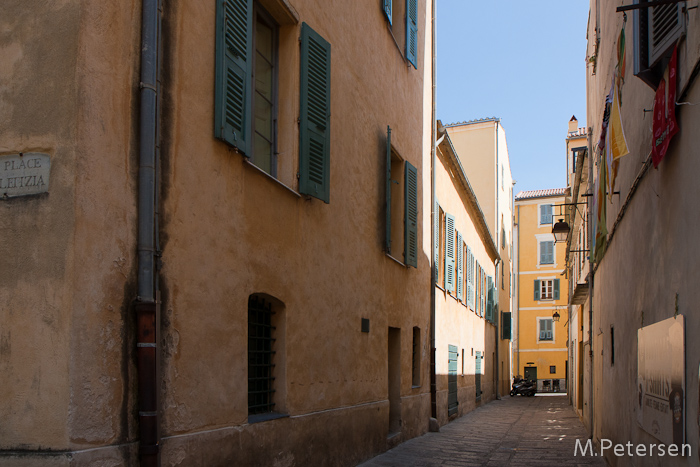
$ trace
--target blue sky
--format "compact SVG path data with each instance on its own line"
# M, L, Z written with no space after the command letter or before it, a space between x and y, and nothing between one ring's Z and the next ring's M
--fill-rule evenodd
M569 119L575 114L581 127L586 125L585 75L586 34L589 0L542 0L535 2L516 0L437 0L437 81L436 92L437 118L446 124L487 117L499 117L506 134L513 176L517 183L514 188L514 194L524 190L566 187L566 153L565 140Z

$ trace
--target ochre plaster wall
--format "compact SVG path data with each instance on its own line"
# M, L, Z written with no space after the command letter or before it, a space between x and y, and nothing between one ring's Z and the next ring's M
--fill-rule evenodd
M0 384L0 462L4 465L87 465L100 458L129 463L136 431L131 386L133 366L128 348L132 326L128 315L134 292L132 287L135 246L134 98L138 81L133 78L138 66L139 8L134 1L116 4L92 1L24 2L11 1L4 4L0 25L0 129L0 155L31 151L47 153L51 159L49 193L0 201L2 267L0 271L0 371L4 375ZM59 455L47 451L71 451L100 448L87 454Z
M206 430L218 430L228 443L238 447L237 433L257 433L263 451L287 452L295 462L318 462L356 450L342 461L360 460L384 449L388 425L387 327L401 328L402 436L406 438L426 431L429 417L429 257L421 250L417 269L404 267L383 254L386 126L392 127L392 144L401 157L417 167L423 180L423 107L420 99L411 98L423 92L423 39L427 31L419 30L419 70L407 66L388 31L379 6L368 14L366 6L351 2L329 4L302 0L292 2L301 22L280 28L279 125L279 178L290 190L244 163L243 157L213 137L214 31L214 3L198 5L182 2L166 12L166 82L164 144L164 263L163 280L164 314L163 435L165 464L208 465L196 452L205 448ZM304 21L331 43L331 204L297 195L299 84L299 34ZM284 381L276 395L278 406L291 417L249 426L247 408L247 301L252 293L265 293L283 302L285 360L280 369ZM421 385L414 388L411 383L412 327L420 327ZM358 444L358 422L373 441ZM294 446L278 433L299 432ZM370 319L370 333L360 333L361 317ZM313 458L306 448L313 438L320 444ZM327 411L334 411L333 423L320 429ZM418 184L419 207L430 187ZM425 2L419 2L419 25L425 22ZM426 231L419 212L419 246ZM358 408L364 406L361 421L350 422ZM189 444L185 452L178 449L182 442Z

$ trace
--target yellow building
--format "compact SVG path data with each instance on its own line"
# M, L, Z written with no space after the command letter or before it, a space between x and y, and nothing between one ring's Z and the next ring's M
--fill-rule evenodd
M517 263L518 287L514 350L516 373L526 378L537 381L538 392L565 392L567 379L567 331L566 306L568 302L568 284L565 275L565 244L555 243L552 228L555 217L563 207L568 188L519 192L515 199L515 215L517 227L516 239L517 245Z

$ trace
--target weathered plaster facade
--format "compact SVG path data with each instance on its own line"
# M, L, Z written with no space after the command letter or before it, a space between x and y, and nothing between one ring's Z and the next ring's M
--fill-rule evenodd
M378 3L267 0L260 2L279 25L277 178L264 174L228 145L214 138L215 2L165 1L163 7L158 223L162 264L159 272L161 321L160 426L162 465L352 465L427 430L430 416L429 323L430 225L425 223L430 187L426 183L425 99L430 85L429 2L418 0L416 68L405 61L402 37L394 38ZM49 193L0 201L3 267L0 271L0 367L4 376L0 389L0 462L4 465L137 465L139 435L133 302L136 298L140 2L11 2L0 20L0 122L0 155L42 151L52 158ZM300 34L305 22L331 44L330 204L299 194L299 171ZM392 147L418 171L418 267L402 265L402 253L384 254L386 126L392 127ZM275 404L285 417L251 424L248 414L248 300L252 293L271 298L276 308ZM361 332L361 318L369 319L369 332ZM398 431L390 426L390 418L400 421ZM392 349L388 335L399 336Z
M687 25L685 34L678 42L677 90L675 112L680 131L673 137L665 157L655 169L651 163L650 155L653 143L651 114L644 112L654 106L655 89L634 75L634 24L632 12L628 12L626 49L627 63L620 110L629 154L621 158L614 196L607 202L607 250L598 264L594 265L591 283L593 323L591 336L593 356L592 433L595 440L610 439L613 443L626 442L649 444L660 442L637 425L637 333L640 328L682 314L685 318L685 440L692 448L692 457L646 457L645 465L682 466L696 464L700 435L698 428L698 368L700 361L700 342L694 338L700 328L700 317L696 306L700 299L700 290L697 286L700 251L696 233L700 227L700 216L698 212L700 161L697 156L699 118L696 107L682 103L700 103L700 87L697 78L700 55L700 23L697 10L683 9L682 15ZM611 2L591 1L587 55L596 59L587 68L587 112L591 136L589 151L593 171L591 181L597 176L599 151L593 151L600 137L605 97L609 92L617 59L618 37L624 23L623 14L614 11L618 5ZM638 458L609 456L610 465L637 465ZM612 328L615 334L613 349L611 336ZM690 2L681 2L681 6L691 6Z

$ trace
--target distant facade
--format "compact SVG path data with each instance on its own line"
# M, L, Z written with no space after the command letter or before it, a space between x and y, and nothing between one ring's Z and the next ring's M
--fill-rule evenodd
M507 394L510 389L510 383L513 373L511 358L512 352L511 340L512 334L512 311L514 307L513 281L513 182L505 130L498 118L487 118L445 125L446 130L470 178L471 183L485 217L491 235L498 248L500 259L497 265L494 277L497 305L496 319L499 332L497 372L499 384L498 390L499 394Z
M237 0L198 2L40 2L31 0L3 6L0 75L13 85L0 93L0 160L2 267L0 271L0 464L13 466L162 465L354 465L402 441L427 432L430 418L430 276L432 272L430 168L423 165L432 134L421 97L430 95L430 2L419 0L368 3L303 0Z
M465 163L457 152L447 131L440 135L435 168L435 248L434 252L435 276L436 369L437 385L436 412L438 424L442 425L497 397L497 362L498 330L496 266L500 260L498 248L488 228L485 214L482 210L465 168Z
M568 195L568 188L519 192L515 198L515 216L517 227L517 255L518 299L515 330L517 343L514 351L518 375L537 382L537 392L567 392L568 353L568 329L569 323L567 319L568 285L565 262L565 244L556 242L551 228Z
M590 326L589 280L590 266L589 258L590 250L588 217L590 196L588 191L589 177L587 128L578 126L577 118L573 117L569 122L566 140L567 175L569 194L564 218L570 228L566 246L566 264L569 287L568 292L568 305L567 321L572 324L568 327L569 337L569 371L568 378L570 382L568 392L571 403L584 422L588 419L589 413L585 408L589 407L590 379L590 358L587 358L590 345L587 337Z
M700 103L700 23L690 1L649 7L643 2L632 2L637 9L621 13L612 2L591 1L587 54L587 115L590 138L588 149L588 192L593 194L589 220L591 263L588 276L590 308L592 325L584 329L586 367L590 396L584 391L584 418L595 442L608 438L613 443L678 445L678 453L686 443L692 452L683 456L648 459L658 466L694 466L700 445L698 368L700 364L700 314L697 308L700 298L698 261L700 257L698 201L700 197L698 150L700 117L694 104ZM607 460L613 465L628 464L637 460L617 458L610 452Z

